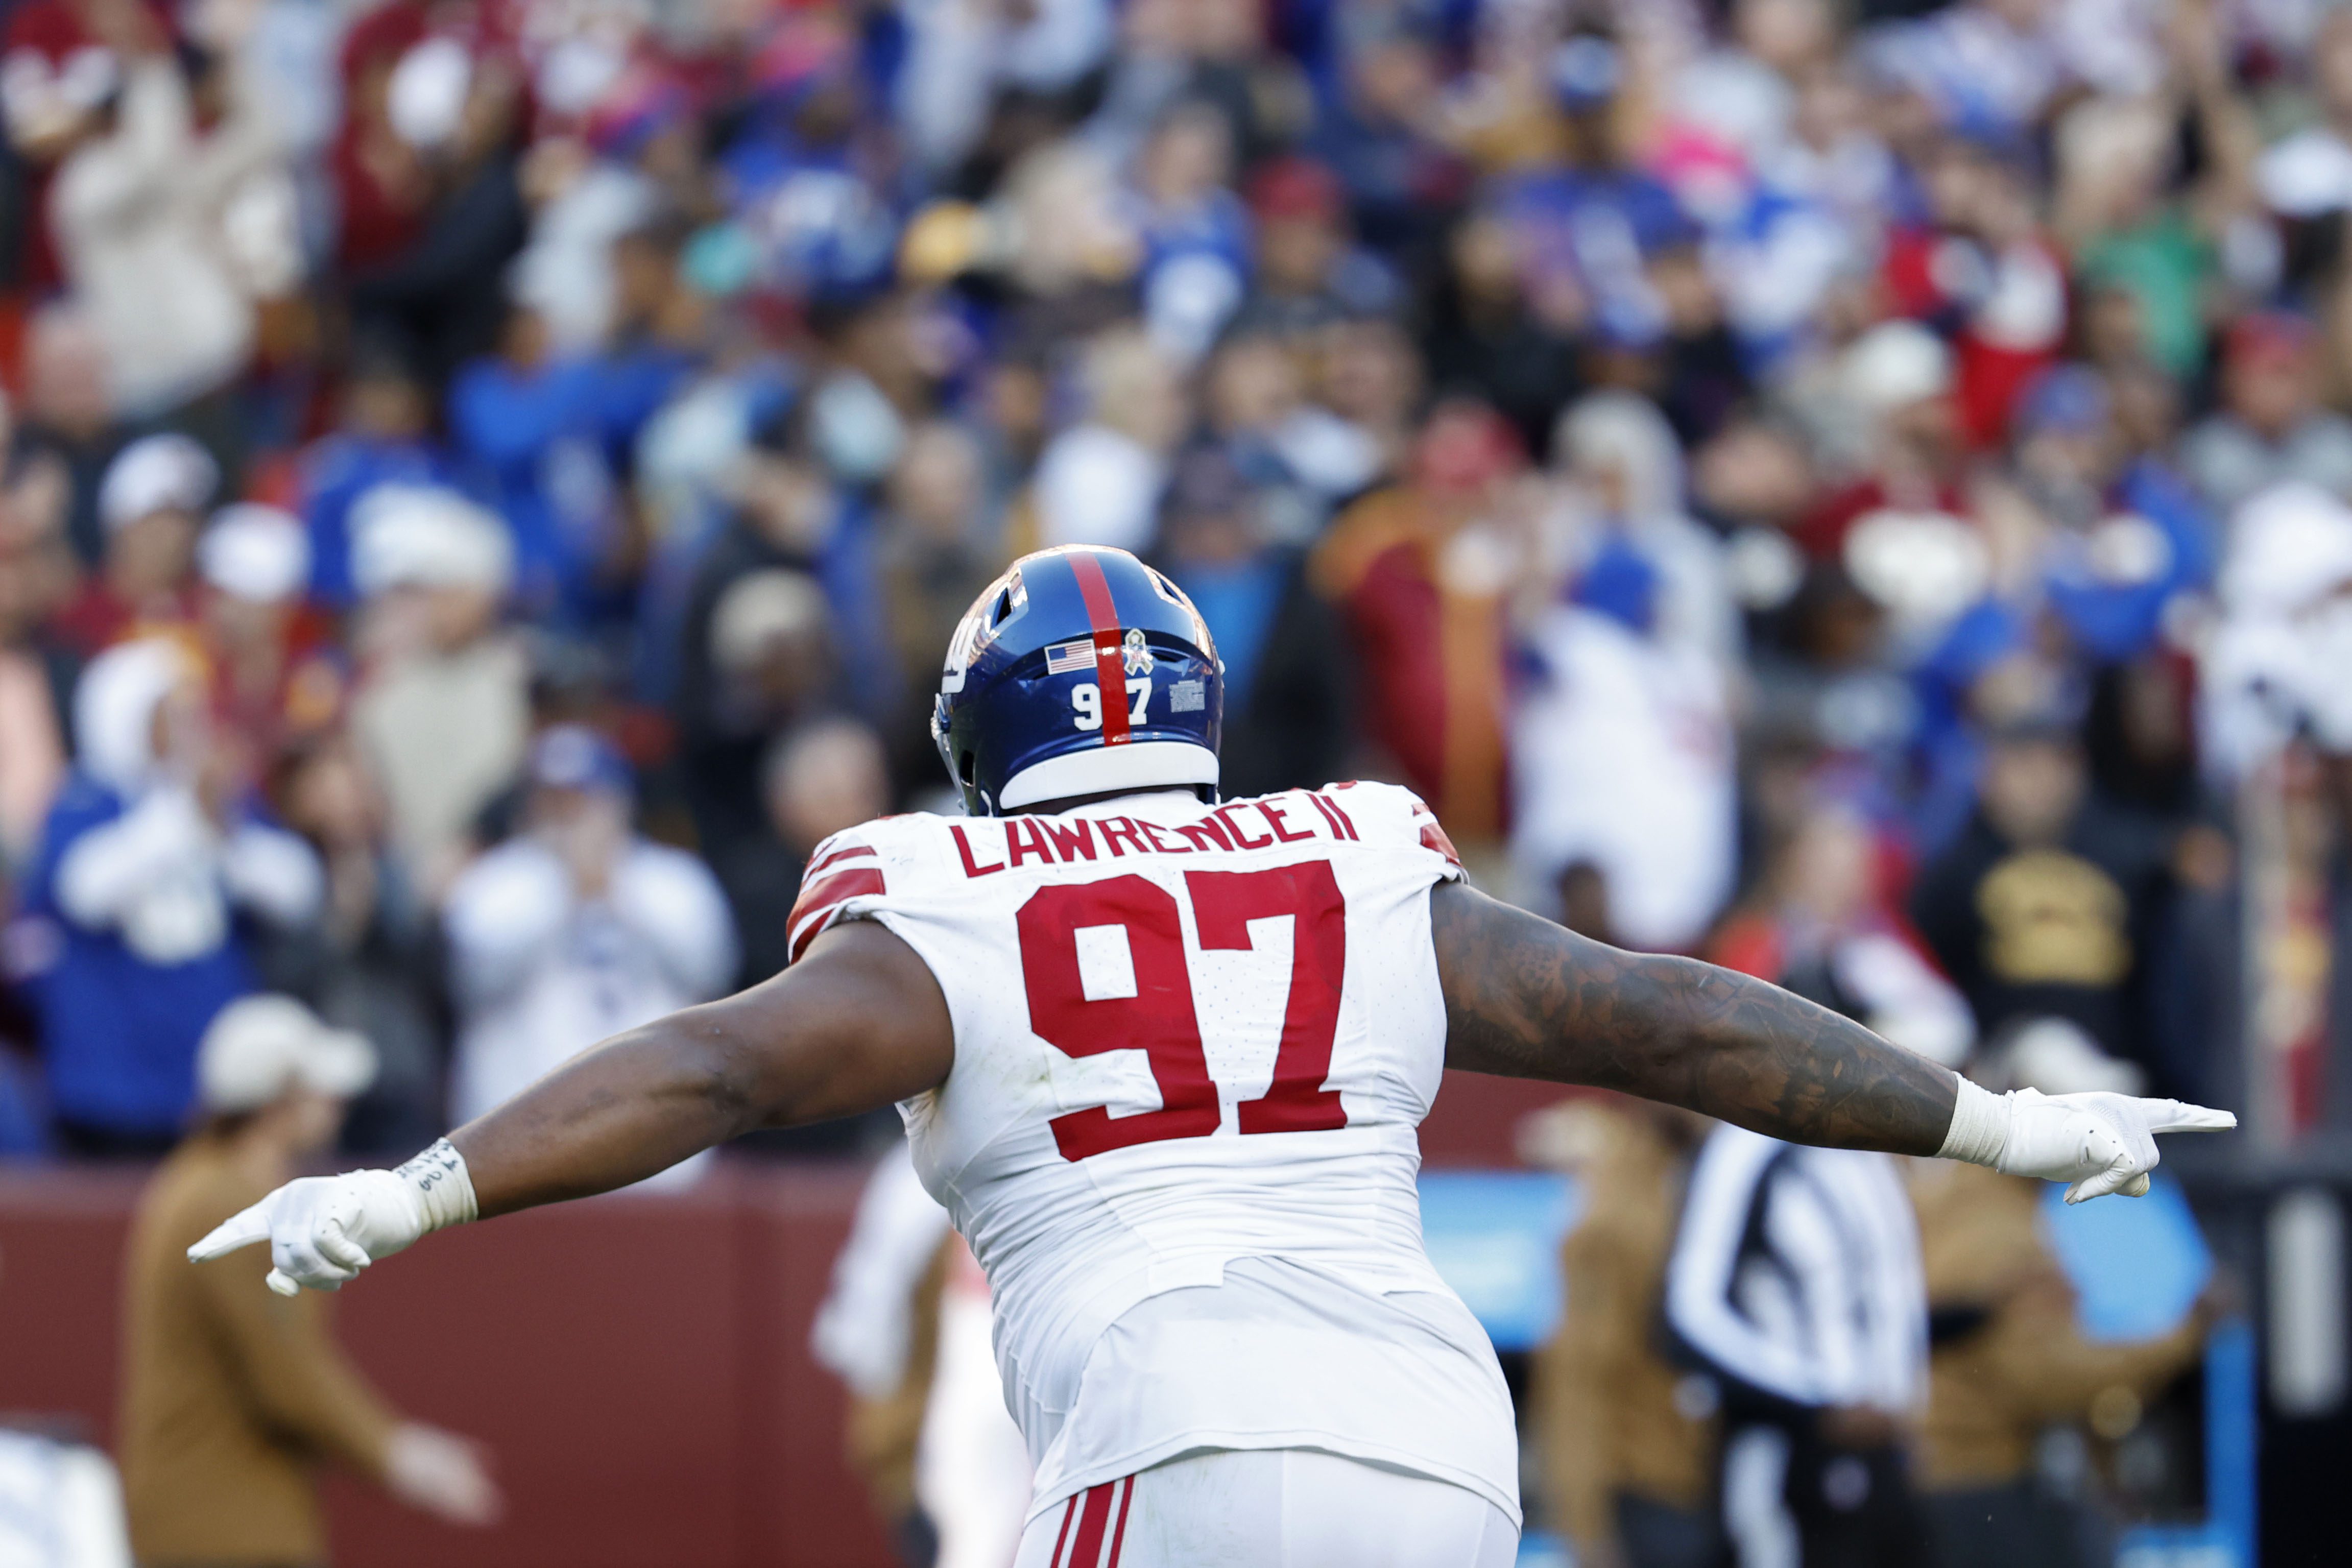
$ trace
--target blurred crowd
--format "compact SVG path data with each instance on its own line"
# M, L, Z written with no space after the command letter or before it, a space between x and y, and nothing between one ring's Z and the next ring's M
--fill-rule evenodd
M1799 988L1946 1061L2063 1059L2075 1077L2237 1104L2244 998L2260 990L2289 1124L2326 1122L2352 1088L2324 1071L2351 908L2337 845L2352 768L2352 8L2255 0L17 0L0 37L0 369L11 392L0 499L0 868L8 906L0 1145L23 1154L152 1153L185 1125L205 1026L240 995L285 991L374 1041L382 1069L345 1134L352 1148L403 1153L605 1034L774 972L805 852L840 826L942 798L925 726L940 653L968 601L1022 549L1086 540L1140 550L1194 596L1227 663L1226 792L1398 777L1432 801L1489 887L1624 945L1702 953Z

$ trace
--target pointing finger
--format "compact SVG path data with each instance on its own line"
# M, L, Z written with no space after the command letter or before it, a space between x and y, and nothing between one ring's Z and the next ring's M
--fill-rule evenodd
M231 1218L187 1249L187 1257L191 1262L207 1262L269 1237L270 1221L266 1204L257 1204Z
M2158 1109L2150 1115L2149 1131L2156 1133L2186 1132L2227 1130L2237 1126L2237 1118L2230 1112L2174 1101L2154 1102Z

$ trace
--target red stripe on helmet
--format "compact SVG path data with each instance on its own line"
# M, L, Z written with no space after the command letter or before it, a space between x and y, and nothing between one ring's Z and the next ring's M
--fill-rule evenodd
M1098 561L1089 553L1075 552L1067 557L1088 615L1095 645L1104 744L1109 747L1129 743L1130 724L1125 689L1124 659L1119 622L1111 591Z

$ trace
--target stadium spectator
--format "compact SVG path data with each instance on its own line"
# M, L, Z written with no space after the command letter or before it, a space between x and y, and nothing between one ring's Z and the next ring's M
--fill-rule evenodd
M2319 332L2310 322L2288 314L2248 315L2233 324L2225 339L2222 405L2192 430L2181 445L2182 467L2215 512L2226 517L2261 491L2281 482L2304 481L2342 497L2352 497L2352 422L2322 403Z
M1237 797L1329 782L1345 766L1350 700L1341 667L1328 654L1343 635L1331 608L1307 584L1304 551L1271 538L1265 494L1254 490L1225 452L1204 446L1181 457L1161 507L1160 563L1202 611L1223 660L1226 722L1222 752L1226 791Z
M47 504L61 509L68 538L83 566L98 565L105 551L105 533L98 510L101 480L126 435L117 420L106 373L105 350L84 312L63 301L47 304L34 313L25 330L25 400L22 417L12 425L8 471L12 482L20 475L37 476L53 491Z
M446 885L475 846L478 817L495 794L509 784L522 758L529 720L526 650L501 624L500 610L513 580L513 546L500 520L450 490L383 484L354 510L352 571L363 601L354 644L362 670L352 712L353 732L386 797L394 843L412 881L430 897Z
M547 317L534 307L518 302L506 313L496 354L462 366L449 386L447 406L452 444L462 465L488 478L488 497L516 542L516 597L533 613L573 624L591 619L614 558L622 549L615 487L605 453L634 433L608 427L610 397L602 361L557 352Z
M724 897L709 870L694 857L635 836L629 821L635 797L627 764L606 740L583 727L565 726L541 733L530 748L522 831L470 864L450 887L443 910L458 1020L451 1093L452 1117L461 1123L499 1103L588 1047L614 1033L719 993L737 973L736 941Z
M1255 268L1251 291L1233 322L1236 330L1264 332L1290 340L1343 319L1393 308L1402 287L1391 269L1373 253L1353 243L1343 192L1331 170L1307 156L1294 154L1269 161L1250 176L1246 193L1255 224Z
M1876 1033L1948 1066L1967 1061L1976 1041L1976 1025L1966 1000L1920 951L1885 896L1886 855L1869 825L1849 808L1825 803L1810 809L1769 869L1754 905L1727 918L1714 936L1708 956L1724 966L1765 978L1868 1024Z
M344 1128L343 1146L352 1152L397 1153L421 1146L446 1125L443 1090L446 1060L442 948L433 911L389 847L383 795L347 732L329 731L299 741L278 764L271 791L283 821L310 842L324 871L324 894L318 917L298 932L284 933L266 954L271 985L306 999L331 1026L365 1033L375 1048L378 1068L373 1085L354 1101Z
M938 762L928 731L936 690L927 677L940 660L959 620L1000 570L1004 551L1001 499L993 492L983 451L970 428L941 419L911 430L884 491L885 510L877 524L877 580L895 661L908 677L884 732L892 747L893 781L900 795L916 795L934 782Z
M452 37L425 38L403 53L385 85L385 114L393 137L402 147L387 162L415 163L417 173L394 175L392 190L412 183L429 193L405 241L348 276L348 297L359 327L417 344L425 374L438 386L461 365L494 350L508 305L500 274L524 242L528 229L517 154L522 109L520 87L509 64L496 56L475 56Z
M113 45L121 84L60 162L48 192L48 216L68 284L104 349L111 405L126 420L194 417L224 442L240 444L245 432L226 410L194 406L224 389L244 370L255 342L255 312L229 241L257 238L250 212L231 216L247 182L266 177L278 152L258 87L245 75L233 36L210 39L222 90L206 93L216 120L200 133L197 94L208 85L184 75L167 26L142 5L100 8L96 15L123 14ZM224 6L207 16L236 15Z
M1727 1543L1714 1508L1717 1397L1706 1383L1667 1360L1657 1339L1665 1271L1694 1149L1706 1129L1703 1120L1633 1101L1622 1106L1573 1102L1545 1113L1522 1138L1522 1153L1575 1176L1582 1186L1583 1214L1561 1247L1561 1268L1569 1284L1560 1323L1537 1356L1531 1392L1543 1458L1549 1523L1573 1544L1578 1561L1613 1568L1705 1568L1720 1561Z
M1735 629L1712 536L1680 514L1678 462L1671 433L1654 407L1629 393L1602 393L1578 405L1563 418L1561 444L1570 465L1563 507L1570 561L1556 601L1525 612L1520 632L1522 673L1514 713L1512 855L1523 898L1541 906L1569 865L1587 862L1604 878L1612 924L1623 939L1646 949L1686 949L1696 945L1732 892L1736 877L1734 746L1724 673Z
M128 445L109 464L97 494L97 511L106 537L101 564L75 601L58 612L58 633L86 657L127 636L145 632L186 629L195 618L194 570L195 543L205 509L219 487L219 468L201 446L184 435L150 435Z
M1031 499L1038 544L1096 543L1137 550L1151 538L1153 516L1172 450L1188 428L1191 416L1175 368L1151 338L1123 330L1088 344L1084 373L1088 416L1055 435L1040 455Z
M2160 824L2108 804L2089 806L2085 759L2073 725L2047 712L2009 721L1990 737L1974 818L1945 853L1923 869L1912 896L1912 915L1943 967L1968 998L1984 1038L2036 1018L2063 1019L2108 1055L2136 1061L2156 1082L2170 1082L2173 1067L2152 1051L2147 1010L2149 965L2168 908L2169 838Z
M73 561L59 517L0 498L0 879L23 865L34 852L48 807L63 782L68 761L68 706L78 662L46 624L69 591L75 576Z
M2146 1403L2194 1362L2212 1324L2231 1312L2231 1289L2216 1280L2180 1322L2156 1337L2112 1343L2091 1338L2082 1327L2074 1292L2035 1217L2043 1195L2031 1184L1975 1166L1965 1174L1922 1167L1913 1176L1929 1306L1937 1329L1930 1361L1930 1391L1920 1441L1920 1481L1937 1563L1955 1568L2089 1568L2105 1529L2080 1499L2055 1493L2034 1461L2036 1449L2054 1425L2093 1426L2105 1438L2119 1437L2137 1426ZM1997 1080L2055 1093L2130 1082L2132 1073L2051 1035L2044 1043L2018 1042L2004 1057L1981 1063Z
M343 387L339 428L312 444L302 456L299 505L310 535L312 592L325 606L342 611L354 602L352 522L357 506L378 486L452 486L458 476L455 465L432 435L436 407L430 389L418 376L404 343L381 334L355 344Z
M1525 459L1509 425L1486 405L1456 402L1436 410L1416 444L1410 479L1370 492L1337 518L1318 546L1312 570L1317 589L1339 605L1360 662L1359 724L1445 821L1476 841L1491 841L1502 825L1507 780L1505 747L1505 601L1527 567L1526 498L1519 486Z
M249 1271L216 1265L190 1268L186 1249L226 1218L294 1174L301 1160L333 1145L346 1103L373 1078L376 1058L364 1035L329 1029L291 998L257 994L229 1005L205 1030L196 1069L201 1123L149 1181L126 1250L125 1355L117 1438L134 1554L142 1563L282 1564L325 1562L327 1542L314 1472L323 1458L373 1479L404 1502L452 1523L480 1526L496 1520L501 1501L475 1444L397 1416L333 1343L321 1300L286 1301L254 1288Z
M211 671L215 716L266 758L291 738L315 734L341 718L345 681L325 625L303 611L302 593L310 574L309 544L300 522L281 509L241 502L216 512L198 543L196 554L201 585L201 633Z
M761 832L761 769L772 737L796 723L835 707L841 686L830 612L819 583L807 573L776 567L736 577L714 600L703 632L703 657L688 661L690 674L681 687L684 789L699 843L717 859Z
M835 716L810 719L781 734L771 747L763 767L762 793L767 831L738 844L714 863L743 944L738 984L748 986L768 978L784 968L791 950L791 916L808 856L825 838L883 814L889 800L889 784L877 738L872 729L855 718Z
M267 822L254 806L241 747L212 726L197 670L179 643L152 638L119 645L90 664L74 694L77 769L53 808L21 895L43 936L32 984L59 1132L70 1148L100 1155L158 1152L176 1140L193 1100L197 1042L215 1014L253 987L252 941L268 927L295 927L315 915L321 893L319 863L302 841Z
M1438 390L1485 398L1512 421L1527 451L1542 451L1559 409L1576 396L1584 383L1576 336L1556 329L1532 311L1521 267L1522 243L1501 216L1486 210L1465 214L1448 236L1445 268L1430 305L1422 340L1432 382Z

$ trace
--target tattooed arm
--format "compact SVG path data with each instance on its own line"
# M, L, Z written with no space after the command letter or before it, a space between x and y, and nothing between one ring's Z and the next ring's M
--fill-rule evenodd
M1955 1116L1958 1077L1840 1015L1769 984L1696 960L1623 952L1485 896L1460 883L1444 883L1432 893L1431 914L1449 1023L1448 1067L1599 1086L1684 1107L1794 1142L1932 1155L1941 1150Z

